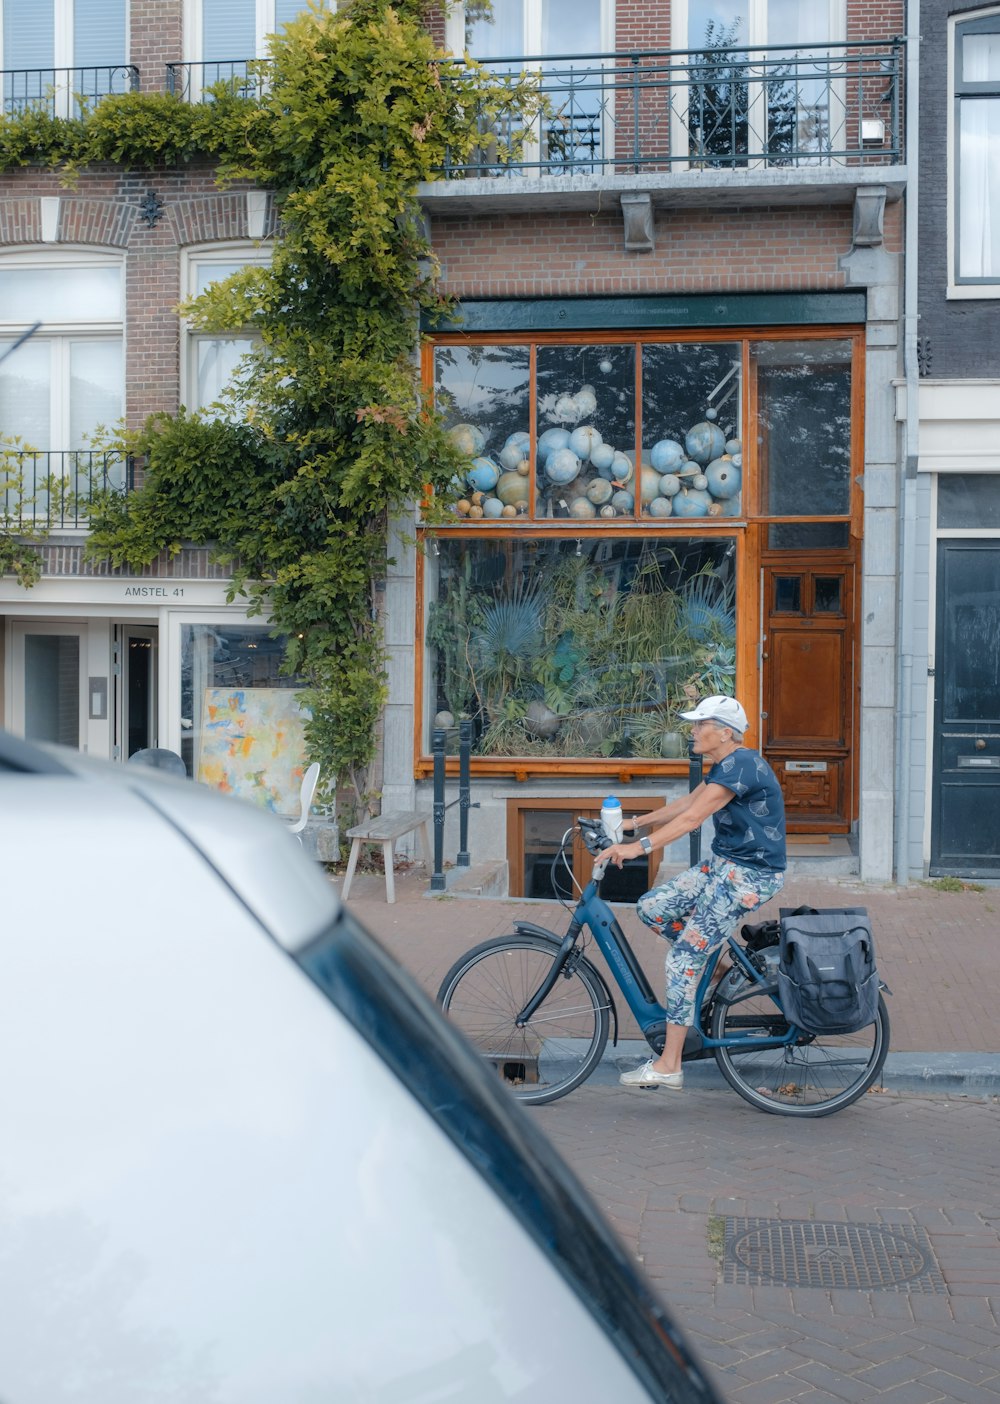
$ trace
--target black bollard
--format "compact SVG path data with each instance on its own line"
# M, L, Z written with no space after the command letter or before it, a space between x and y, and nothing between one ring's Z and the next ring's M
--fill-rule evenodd
M445 730L438 728L432 732L433 776L434 869L430 885L432 891L444 891L446 886L443 868L444 831L445 817Z
M470 774L470 764L472 733L472 721L467 719L459 723L459 809L460 829L459 850L456 857L456 867L470 867L470 854L468 848L468 822L471 797Z
M693 792L702 781L703 764L701 755L696 753L694 749L693 736L688 742L689 766L689 792ZM690 852L690 865L695 866L700 862L701 854L701 830L700 826L689 834Z

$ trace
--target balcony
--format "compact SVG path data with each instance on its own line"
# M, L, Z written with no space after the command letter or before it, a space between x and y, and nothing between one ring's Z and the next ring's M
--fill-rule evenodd
M107 491L125 494L134 487L134 464L132 459L117 452L16 450L7 449L0 457L0 491L3 497L0 524L7 529L31 534L50 531L87 529L88 509L97 493Z
M139 90L139 68L130 64L117 64L99 67L17 69L0 71L0 111L5 116L15 116L27 111L44 111L54 117L76 117L108 95Z
M250 99L262 97L267 89L267 72L271 61L264 59L235 59L227 61L197 62L171 62L166 65L167 77L166 84L168 92L187 102L198 102L210 97L212 89L221 84L236 96Z
M482 142L469 157L447 159L436 182L421 187L421 202L442 214L535 205L543 194L547 208L588 207L588 192L669 191L672 204L701 203L714 192L722 202L766 203L777 191L784 200L850 198L860 185L886 185L892 199L902 190L904 40L885 41L694 51L634 51L567 57L516 57L483 61L480 67L511 84L528 79L544 100L543 115L531 122L518 112L514 98L506 111L481 113ZM451 69L455 79L466 70L460 62Z

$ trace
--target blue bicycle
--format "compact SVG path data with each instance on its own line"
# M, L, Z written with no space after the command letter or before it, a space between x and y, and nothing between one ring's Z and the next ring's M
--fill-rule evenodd
M604 865L596 864L593 878L578 895L564 937L531 922L515 922L514 932L469 949L448 971L438 993L439 1003L521 1101L537 1104L551 1102L581 1085L597 1066L605 1050L612 1021L617 1045L618 1015L607 977L585 953L589 931L649 1046L660 1054L665 1039L665 1014L611 908L598 894ZM742 946L733 935L710 957L697 990L695 1022L685 1045L684 1061L714 1056L726 1081L752 1106L769 1113L806 1117L826 1116L853 1103L875 1082L889 1049L889 1016L881 994L875 1022L858 1032L842 1036L810 1034L786 1020L777 992L778 943L754 949ZM587 848L596 858L608 843L599 823L581 818L576 821ZM722 951L727 951L733 965L714 986L711 979ZM566 854L572 828L564 836L552 870L560 861L573 878Z

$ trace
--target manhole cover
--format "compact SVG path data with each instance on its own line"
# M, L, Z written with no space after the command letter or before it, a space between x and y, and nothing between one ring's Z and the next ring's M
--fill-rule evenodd
M919 1227L861 1223L801 1221L730 1217L726 1219L724 1258L724 1282L749 1286L774 1284L834 1289L946 1292L945 1284L935 1261L926 1231Z

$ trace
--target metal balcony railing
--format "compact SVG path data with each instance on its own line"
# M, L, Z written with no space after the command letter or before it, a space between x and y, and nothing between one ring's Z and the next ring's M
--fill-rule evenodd
M481 112L482 143L468 160L448 159L441 173L448 178L635 173L653 170L885 165L902 161L902 84L906 41L894 40L802 46L720 47L705 51L651 51L484 60L480 67L512 84L526 79L544 99L543 115L528 122L512 100L509 110ZM461 62L442 68L443 81L467 71Z
M117 64L99 67L0 70L0 112L7 116L17 115L27 110L42 110L59 117L78 116L106 96L140 90L139 68L130 64Z
M264 95L268 87L267 72L271 61L255 59L235 59L230 61L220 61L193 63L177 62L167 63L167 91L187 102L198 102L209 96L214 85L223 84L238 97L258 98Z
M0 523L10 530L30 531L86 528L89 508L97 492L109 491L124 494L134 488L134 460L117 452L95 451L7 450L0 454Z

